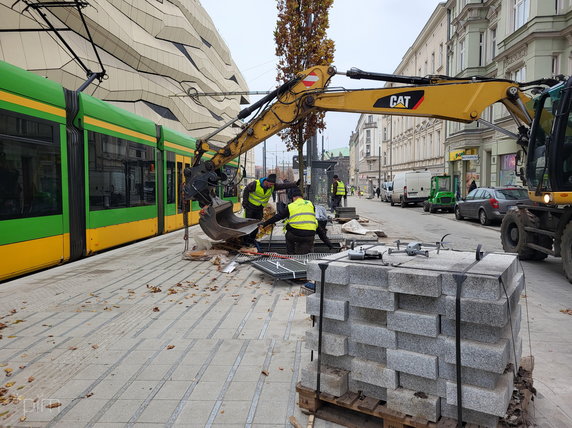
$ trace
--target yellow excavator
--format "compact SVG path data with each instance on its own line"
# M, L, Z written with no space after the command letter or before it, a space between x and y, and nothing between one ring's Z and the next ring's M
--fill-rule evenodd
M523 166L517 173L527 186L532 205L518 205L508 212L501 225L501 238L504 251L516 253L524 260L541 260L550 255L562 258L565 275L572 283L572 155L572 118L570 114L572 99L572 78L561 77L524 83L502 79L479 77L458 78L443 76L416 77L366 72L356 69L341 73L331 66L316 66L304 71L240 113L234 118L198 142L192 167L186 170L185 199L198 201L203 207L200 225L207 235L214 239L225 239L242 236L255 229L258 220L239 218L232 213L232 205L215 197L212 190L224 177L220 167L275 134L313 112L334 111L437 118L466 123L477 121L514 138L524 154ZM353 79L365 79L397 83L404 86L347 90L342 88L328 88L331 78L338 73ZM518 133L513 133L482 119L481 114L489 106L498 102L502 103L516 122ZM240 133L220 149L209 144L209 139L226 127L245 119L258 110L253 118L244 123ZM203 162L201 156L208 151L216 151L215 157Z

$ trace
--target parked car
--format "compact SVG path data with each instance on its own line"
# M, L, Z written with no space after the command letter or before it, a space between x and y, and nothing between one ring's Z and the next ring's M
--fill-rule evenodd
M400 172L395 175L393 182L393 190L390 202L392 206L396 204L400 204L402 208L406 207L408 204L413 203L415 204L424 202L429 196L431 181L431 173L428 171L419 171L410 171Z
M531 204L527 190L521 187L485 187L472 190L466 197L458 201L455 206L455 216L457 220L461 220L465 218L478 219L482 225L488 225L495 221L501 221L507 211L518 204Z
M393 189L393 182L389 181L385 182L383 182L381 186L381 193L380 195L381 201L388 202L392 201L391 200L391 196Z

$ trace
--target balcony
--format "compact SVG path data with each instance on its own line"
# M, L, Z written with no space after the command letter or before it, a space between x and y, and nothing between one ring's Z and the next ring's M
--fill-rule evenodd
M367 121L363 123L363 127L364 129L373 128L377 128L377 122L373 121Z

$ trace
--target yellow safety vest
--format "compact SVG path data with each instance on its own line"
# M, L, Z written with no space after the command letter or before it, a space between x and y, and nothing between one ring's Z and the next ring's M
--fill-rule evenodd
M336 195L342 195L342 196L346 195L346 192L344 183L342 181L338 181ZM332 182L331 189L331 193L333 193L333 189L334 189L333 183Z
M260 180L256 180L256 187L254 192L250 192L248 200L251 205L258 206L266 206L272 194L273 186L271 188L265 189L260 185Z
M317 230L318 224L315 213L314 207L311 201L300 198L289 204L288 208L290 215L285 223L293 228L303 230Z

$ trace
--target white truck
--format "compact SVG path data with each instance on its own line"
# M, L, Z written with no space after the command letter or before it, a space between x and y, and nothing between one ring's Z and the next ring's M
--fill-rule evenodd
M391 205L400 204L402 208L411 203L418 204L428 199L430 191L431 179L431 172L424 170L418 170L416 171L406 171L397 173L394 177L393 184L393 190L391 198Z

